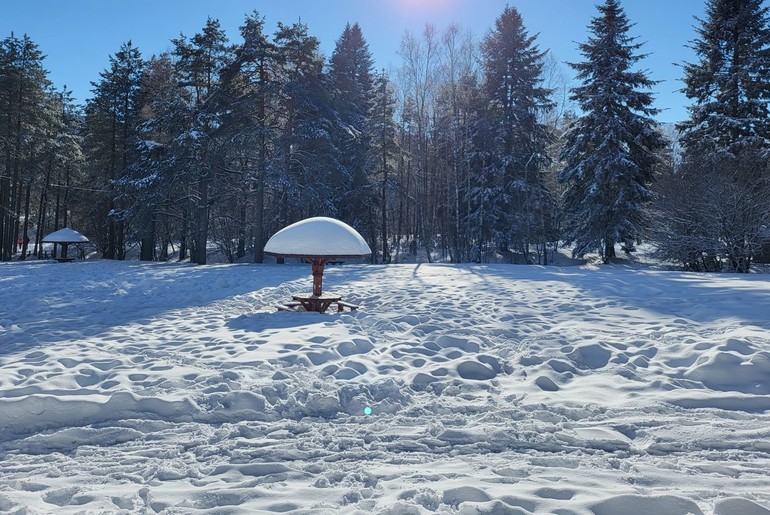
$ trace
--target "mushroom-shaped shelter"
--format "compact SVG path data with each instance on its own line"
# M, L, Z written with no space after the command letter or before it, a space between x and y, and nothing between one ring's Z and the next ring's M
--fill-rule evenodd
M42 240L43 243L56 243L62 245L62 253L61 260L68 260L67 255L68 245L72 244L89 242L89 239L75 230L68 228L64 228L47 235Z
M336 219L325 217L313 217L292 224L279 231L269 239L264 249L265 254L277 256L301 258L311 263L313 267L313 295L322 296L322 279L324 266L327 262L336 258L357 258L371 255L371 251L368 245L358 232L348 225Z

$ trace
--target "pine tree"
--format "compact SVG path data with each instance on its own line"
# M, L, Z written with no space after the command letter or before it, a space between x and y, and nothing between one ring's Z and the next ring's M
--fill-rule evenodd
M585 61L570 65L577 71L581 85L572 89L572 97L584 112L568 130L562 157L566 166L559 174L560 181L567 183L564 200L567 213L566 241L575 243L573 254L577 257L594 250L599 250L605 263L615 256L615 244L620 242L630 249L643 236L646 224L645 206L651 199L650 186L656 161L656 152L665 145L652 117L659 111L652 107L653 97L647 90L655 84L644 72L632 70L632 66L645 56L636 53L642 45L628 35L631 26L618 0L606 0L598 8L600 14L591 21L588 41L579 45Z
M127 218L126 206L116 201L119 193L113 189L112 182L120 178L134 159L135 135L139 109L138 96L143 66L140 52L129 40L109 59L110 67L100 73L100 81L92 83L94 96L86 106L86 125L87 137L84 143L89 169L90 185L105 192L96 196L91 206L92 216L103 221L103 228L92 234L92 238L102 250L104 259L122 259L126 256L124 242Z
M43 64L44 56L36 44L26 35L19 39L12 34L0 43L0 260L7 262L18 249L17 241L20 235L23 199L38 171L38 162L46 141L55 130L51 125L57 122L50 110L51 85Z
M462 84L465 100L465 122L469 140L463 161L463 165L466 170L463 183L461 197L463 201L462 210L463 214L461 219L465 230L468 259L475 262L481 262L490 254L496 253L496 249L488 247L495 243L495 199L498 194L496 171L496 126L492 123L493 117L489 115L489 106L484 93L483 85L478 82L475 76L467 76Z
M210 209L215 202L213 185L217 182L217 168L215 164L217 157L217 131L221 125L220 74L232 60L232 50L218 20L209 18L201 32L188 39L183 35L172 41L174 45L175 67L187 106L187 118L190 122L175 139L171 152L179 161L184 162L185 182L190 186L191 202L190 208L192 242L191 261L203 265L207 262L207 247L209 236Z
M328 76L323 73L324 61L319 51L320 42L316 37L309 35L307 25L299 22L291 25L279 24L274 41L278 49L278 58L281 66L280 107L281 130L273 164L280 172L278 221L281 226L301 218L317 215L336 216L345 179L343 167L339 163L339 156L332 137L339 120L332 106Z
M550 91L542 86L543 56L536 43L536 36L530 36L525 28L520 13L513 7L508 6L496 20L494 28L485 38L481 47L482 52L486 94L489 104L488 112L496 129L495 154L493 166L496 170L497 192L493 208L496 239L501 250L507 251L510 244L517 244L520 251L527 257L530 244L539 240L537 225L541 211L550 209L548 192L545 187L543 171L550 161L547 151L551 134L538 118L539 114L551 108Z
M83 119L82 108L75 104L70 91L65 88L61 92L50 91L47 97L46 108L47 120L38 167L39 197L37 204L37 216L33 219L30 212L32 207L25 209L25 224L23 240L27 248L27 240L32 238L29 233L31 224L35 222L35 238L32 254L42 258L43 252L42 238L47 234L64 226L76 227L90 234L88 208L93 202L94 195L93 186L83 174L84 155L82 149ZM28 250L23 247L22 256Z
M188 162L184 159L179 159L180 149L177 145L183 142L185 138L177 138L191 126L188 91L179 88L179 78L171 58L167 53L152 57L146 64L141 82L139 123L137 129L137 158L115 185L130 204L128 208L137 226L136 235L140 242L140 258L144 260L160 259L167 260L169 243L179 241L179 260L187 259L188 243L187 239L189 214L189 189ZM154 254L159 240L159 254Z
M250 226L253 233L253 254L255 262L262 262L266 231L265 208L266 192L270 184L274 182L269 165L275 149L278 121L276 114L280 75L277 49L264 32L264 20L255 12L246 18L241 30L243 43L236 48L234 61L223 74L223 88L226 105L222 131L228 143L226 153L227 166L233 177L240 177L240 181L235 181L230 190L231 197L229 219L237 223L237 247L234 254L239 258L245 257L247 234Z
M745 148L766 148L770 146L770 35L769 9L762 0L707 0L705 19L701 20L697 32L698 38L691 44L699 60L695 63L687 63L684 67L685 94L696 103L689 107L690 119L680 125L686 150L690 153L723 152L736 153Z

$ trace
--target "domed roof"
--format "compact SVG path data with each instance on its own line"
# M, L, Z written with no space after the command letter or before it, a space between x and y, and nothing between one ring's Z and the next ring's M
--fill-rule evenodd
M47 243L72 243L89 242L89 239L75 230L68 228L63 228L48 235L43 238L42 242Z
M348 225L336 219L325 217L313 217L295 223L284 228L270 238L264 248L266 254L289 257L361 257L370 255L371 251L368 245L358 232Z

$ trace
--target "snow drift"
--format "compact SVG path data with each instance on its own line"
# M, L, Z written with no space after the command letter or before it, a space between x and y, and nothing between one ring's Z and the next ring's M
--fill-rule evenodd
M362 308L347 314L277 313L270 307L306 286L307 266L241 265L198 267L169 264L81 262L65 267L47 263L0 263L0 282L6 294L0 308L0 512L205 512L219 509L306 513L665 513L770 514L770 397L770 282L766 276L707 275L617 268L415 265L331 267L325 273L339 291Z

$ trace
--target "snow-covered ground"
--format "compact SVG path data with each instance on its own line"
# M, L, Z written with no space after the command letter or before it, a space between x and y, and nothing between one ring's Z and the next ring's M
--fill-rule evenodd
M0 513L230 513L266 511L301 513L408 513L699 514L770 514L770 277L761 275L707 275L615 267L545 267L498 265L350 265L326 268L325 288L361 305L359 311L327 314L278 312L271 306L311 287L310 266L248 265L195 266L99 261L70 263L10 263L0 265Z

